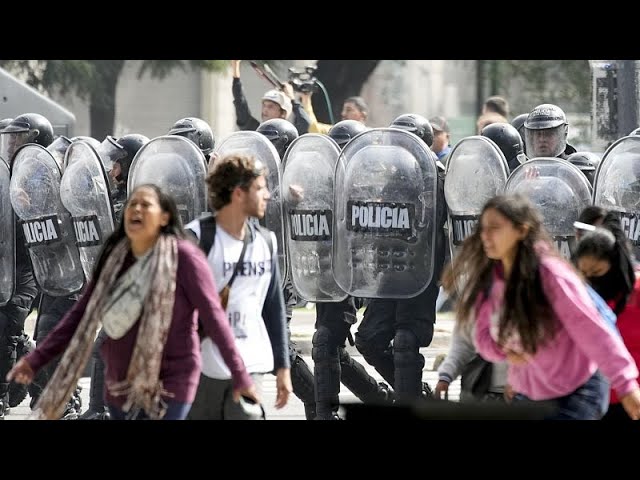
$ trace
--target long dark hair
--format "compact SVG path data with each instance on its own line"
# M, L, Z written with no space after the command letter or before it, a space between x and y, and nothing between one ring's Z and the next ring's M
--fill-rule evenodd
M615 300L614 313L619 314L624 310L635 283L635 273L632 261L632 255L618 216L614 212L605 212L601 226L595 230L584 234L576 246L573 257L575 264L582 256L591 256L597 259L607 261L610 265L610 270L602 277L607 285L602 285L604 291L599 290L597 283L591 280L596 291L607 300ZM609 298L608 292L615 293L615 298Z
M124 224L125 222L125 211L133 194L141 188L148 188L155 191L158 198L159 205L163 212L169 213L169 220L166 226L161 228L161 234L168 235L173 235L179 238L186 238L183 227L182 220L173 197L160 187L154 184L142 184L135 187L127 199L123 207L122 217L116 230L109 236L105 242L102 250L94 268L93 279L97 281L107 259L120 240L126 236Z
M556 255L551 240L542 223L542 217L534 205L524 196L518 194L496 196L488 201L483 207L481 218L487 210L493 209L509 220L516 227L528 226L528 232L525 238L518 243L516 256L509 278L505 280L504 306L499 323L499 343L504 342L510 331L516 331L520 336L524 351L532 354L536 352L540 344L553 336L557 326L551 307L542 288L539 269L539 259L534 247L541 242L546 243L550 254ZM461 248L443 274L443 285L448 292L457 291L458 301L456 306L457 320L461 326L474 321L475 305L479 297L487 298L491 286L494 267L498 261L488 258L484 251L481 239L481 223L479 222L474 233L464 241ZM464 279L462 287L459 281Z

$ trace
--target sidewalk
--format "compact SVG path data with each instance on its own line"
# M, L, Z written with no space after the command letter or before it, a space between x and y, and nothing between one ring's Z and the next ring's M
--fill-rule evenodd
M419 351L425 356L425 366L423 372L423 379L433 388L437 382L437 372L432 370L435 359L438 355L447 353L454 324L453 314L447 313L438 313L432 345ZM311 357L312 339L314 331L315 309L300 308L295 310L291 324L291 335L292 339L300 350L302 356L313 371L313 361ZM271 420L305 420L303 403L294 395L291 396L287 406L280 410L276 410L273 406L276 398L275 375L266 375L264 385L264 404L267 418ZM11 409L11 413L5 416L5 420L19 420L26 419L30 411L29 404L30 399L28 396L23 403L17 407ZM353 358L362 364L371 375L379 381L383 381L380 375L370 366L366 363L355 347L348 345L347 349ZM82 399L83 411L88 408L89 400L90 377L83 377L79 382L83 389L81 395ZM361 403L348 389L341 386L340 398L342 403ZM458 379L449 387L449 400L457 400L459 396L460 384ZM32 335L36 317L32 315L27 320L25 329L30 336ZM362 312L358 313L358 323L362 317ZM357 331L357 324L352 328L352 332Z

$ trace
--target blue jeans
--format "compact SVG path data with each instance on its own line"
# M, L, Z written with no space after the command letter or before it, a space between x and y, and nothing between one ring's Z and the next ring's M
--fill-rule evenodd
M552 403L555 411L543 419L548 420L600 420L607 409L609 398L609 391L610 387L609 383L598 370L593 376L588 379L587 382L568 395L547 401L536 402L519 393L514 396L514 401L524 401L534 403Z
M188 413L191 407L191 403L183 403L172 401L167 401L167 410L162 420L185 420ZM125 412L121 409L112 405L108 405L111 420L148 420L149 418L147 414L142 410Z

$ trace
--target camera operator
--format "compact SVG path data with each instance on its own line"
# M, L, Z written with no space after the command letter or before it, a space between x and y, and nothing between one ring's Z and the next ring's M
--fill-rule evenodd
M341 120L355 120L365 124L368 112L368 108L361 96L348 97L344 102L341 114ZM318 122L313 110L311 98L312 92L300 94L300 101L310 120L309 133L317 133L328 134L329 130L331 129L332 125Z
M306 66L301 72L293 68L289 68L289 81L293 86L294 91L299 94L300 101L304 109L310 118L309 133L314 133L327 134L333 125L329 124L320 123L314 113L311 99L313 94L318 90L319 83L314 75L317 67L313 66ZM365 125L368 113L368 107L362 97L357 96L353 96L348 98L344 101L341 113L341 120L356 120Z
M293 111L294 118L292 122L300 135L308 132L310 122L310 118L299 102L295 100L293 88L290 83L285 83L282 90L274 89L267 91L262 98L261 122L252 116L243 90L240 78L240 64L241 60L231 60L232 74L233 78L232 89L236 114L236 124L240 130L256 130L259 125L263 122L275 118L280 118L287 119Z

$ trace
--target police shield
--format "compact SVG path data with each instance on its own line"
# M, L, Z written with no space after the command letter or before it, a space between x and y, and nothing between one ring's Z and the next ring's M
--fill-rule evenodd
M10 172L7 164L0 158L0 268L0 306L5 305L10 299L13 293L15 277L15 224L10 197Z
M56 161L61 172L64 172L65 163L64 162L65 155L68 148L71 145L72 141L68 138L64 136L59 136L46 148L52 155Z
M516 168L508 179L505 189L506 194L520 193L529 198L538 208L543 217L543 224L553 238L558 249L564 258L570 259L575 241L575 229L573 224L578 218L581 211L591 203L592 189L584 174L574 165L567 161L557 158L539 157L530 160Z
M377 128L360 133L345 146L335 170L333 272L338 285L350 295L358 297L381 298L408 298L420 294L433 279L437 180L436 164L425 143L410 132L391 128Z
M96 151L87 143L83 141L77 141L70 146L67 153L67 167L62 176L60 187L60 197L64 206L71 214L75 235L76 243L79 249L83 268L86 278L91 278L92 271L99 256L104 242L114 231L114 214L110 196L108 180L101 161Z
M268 202L265 217L259 221L262 225L275 233L278 244L279 266L283 282L286 278L287 268L285 249L282 203L280 188L281 169L280 158L273 144L263 134L253 131L237 131L224 138L215 149L212 159L209 164L210 171L215 164L215 160L233 151L253 155L265 165L267 172L266 179L271 198Z
M327 136L310 133L299 137L291 143L283 161L282 184L282 196L285 219L285 233L287 245L291 280L296 290L303 299L313 302L343 301L347 296L334 280L331 268L333 232L334 172L340 151L336 143Z
M60 185L61 175L57 162L49 151L39 145L27 144L17 150L14 157L10 186L11 203L23 229L33 268L35 278L41 290L51 296L64 296L77 292L82 288L85 279L75 238L74 229L70 214L64 207L60 199Z
M448 229L451 253L452 258L457 249L462 243L475 229L484 205L490 198L503 193L507 180L509 171L507 162L502 152L492 140L483 136L472 136L460 140L452 150L449 155L447 163L444 187L444 191L448 209Z
M619 213L623 230L633 247L636 258L640 258L640 136L634 135L620 139L609 147L602 159L597 170L594 189L594 204Z
M194 143L183 137L175 135L167 135L154 138L140 148L133 160L130 170L127 186L128 196L136 186L143 184L154 184L162 188L172 195L176 202L183 224L187 223L196 218L207 211L207 191L205 182L206 172L206 161L204 155Z

